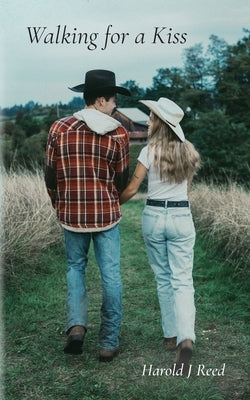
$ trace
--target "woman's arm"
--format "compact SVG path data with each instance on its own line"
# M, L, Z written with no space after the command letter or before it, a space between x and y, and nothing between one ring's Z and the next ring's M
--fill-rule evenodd
M147 168L141 163L139 161L135 170L132 178L129 184L123 192L121 193L120 198L120 204L123 204L136 194L139 188L147 173Z

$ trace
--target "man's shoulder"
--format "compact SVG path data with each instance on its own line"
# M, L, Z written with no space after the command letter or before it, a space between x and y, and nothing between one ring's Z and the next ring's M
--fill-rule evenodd
M76 123L77 123L77 119L72 115L72 116L65 117L57 120L52 124L51 129L51 130L59 132L63 132L69 130L67 129L73 128Z
M117 127L115 130L110 133L112 136L114 140L121 141L128 141L129 139L129 134L127 130L121 125L122 126Z

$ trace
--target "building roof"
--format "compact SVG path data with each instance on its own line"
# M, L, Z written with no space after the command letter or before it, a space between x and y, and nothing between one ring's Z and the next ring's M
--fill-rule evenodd
M132 121L140 124L146 125L146 123L149 117L148 116L148 115L137 108L117 108L117 109L120 113L124 115Z

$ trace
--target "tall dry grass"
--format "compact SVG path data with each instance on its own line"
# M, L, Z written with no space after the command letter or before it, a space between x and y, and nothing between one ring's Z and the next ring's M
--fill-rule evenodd
M42 172L30 173L26 171L18 172L3 173L2 178L4 189L2 193L2 227L0 241L1 251L4 255L4 261L5 275L14 274L16 270L26 264L34 265L37 256L50 245L58 242L62 239L61 229L57 221L46 191ZM240 187L233 184L226 188L210 185L200 184L193 188L190 194L192 209L198 231L206 238L209 245L219 251L234 267L235 272L241 271L245 272L250 263L249 249L250 203L250 195ZM146 194L138 194L137 199L144 199Z
M34 265L40 252L46 249L49 245L60 242L61 238L61 230L57 221L48 196L46 190L42 172L30 173L28 171L14 172L10 172L2 171L2 177L3 189L1 193L2 225L0 240L1 253L2 257L2 264L4 268L4 274L8 276L15 273L18 268L23 268L24 265Z
M200 184L191 191L190 196L192 211L198 230L207 240L209 245L215 249L220 251L224 258L234 266L234 272L246 272L250 265L250 211L250 194L240 187L235 184L231 184L226 187L221 187L211 184L210 185Z

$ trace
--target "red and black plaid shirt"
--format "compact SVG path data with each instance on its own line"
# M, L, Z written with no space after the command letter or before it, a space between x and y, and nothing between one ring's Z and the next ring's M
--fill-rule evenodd
M111 132L101 135L92 132L85 123L72 116L58 120L52 126L49 133L46 154L46 171L45 178L47 189L57 213L58 220L66 227L81 230L91 231L108 229L109 226L119 221L121 216L118 193L127 185L129 161L129 136L124 127L120 126Z

